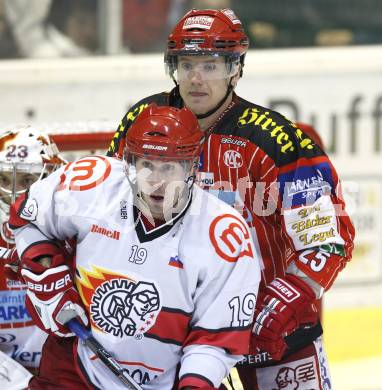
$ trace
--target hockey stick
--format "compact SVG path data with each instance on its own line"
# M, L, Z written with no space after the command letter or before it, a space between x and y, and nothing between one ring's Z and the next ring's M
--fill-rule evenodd
M78 337L78 338L84 342L84 343L109 369L111 371L116 375L125 386L127 388L131 390L143 390L133 379L128 373L126 369L121 366L101 344L92 336L91 332L84 328L84 327L75 317L64 324Z
M5 247L0 246L0 258L4 260L7 260L11 258L11 255L12 249L9 249Z

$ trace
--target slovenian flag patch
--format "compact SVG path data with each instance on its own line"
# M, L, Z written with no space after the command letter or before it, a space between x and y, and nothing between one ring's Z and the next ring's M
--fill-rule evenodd
M169 261L168 265L183 269L183 264L181 260L179 259L178 255L171 257Z

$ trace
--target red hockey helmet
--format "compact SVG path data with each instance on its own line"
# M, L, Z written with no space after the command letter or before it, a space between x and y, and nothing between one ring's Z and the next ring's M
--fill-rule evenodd
M195 116L187 107L180 109L167 106L157 106L154 102L144 110L138 117L132 125L127 133L126 142L126 153L141 157L156 159L171 160L193 160L199 157L205 137L204 133L201 129Z
M231 9L215 10L199 10L193 9L184 16L175 27L168 37L167 49L165 55L165 63L168 74L172 77L176 69L178 56L195 55L202 55L225 56L227 65L228 63L231 69L233 64L239 64L239 59L244 66L244 57L249 45L249 39L245 33L241 22ZM229 68L228 76L234 75Z

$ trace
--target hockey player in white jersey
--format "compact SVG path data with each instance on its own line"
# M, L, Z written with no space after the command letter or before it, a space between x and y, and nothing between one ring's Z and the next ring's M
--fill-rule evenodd
M123 161L101 156L82 158L32 186L27 197L14 205L11 215L18 249L23 261L22 273L28 285L29 308L37 324L51 334L43 354L39 376L29 389L50 389L53 383L66 389L123 389L123 385L107 370L87 347L74 338L64 323L74 315L90 326L93 336L105 346L143 389L172 389L210 389L217 388L233 366L248 351L251 326L260 278L260 262L246 223L236 211L215 197L193 185L204 136L194 115L186 108L181 109L151 105L140 115L128 132ZM70 269L57 241L77 238L75 267Z
M27 191L31 184L45 177L64 163L58 152L56 145L45 135L35 128L29 127L21 127L7 131L3 131L0 136L0 278L0 297L1 303L0 314L0 384L2 389L25 389L31 375L24 367L33 372L37 370L40 360L42 346L46 338L46 334L33 324L32 318L27 311L25 304L26 286L19 277L17 273L18 261L14 237L8 225L10 204L19 196Z

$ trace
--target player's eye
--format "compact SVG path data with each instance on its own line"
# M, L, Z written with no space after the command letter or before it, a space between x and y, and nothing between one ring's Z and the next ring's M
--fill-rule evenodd
M205 72L212 72L216 70L217 68L216 64L214 63L205 63L203 66L204 73Z
M180 65L181 69L185 71L191 71L193 67L192 68L192 64L189 62L181 62Z
M175 166L171 164L163 164L161 167L161 171L164 173L168 173L172 172L175 168Z
M141 162L143 168L147 168L148 169L153 170L153 164L149 161L148 160L144 160L143 162L142 160L142 164Z
M2 174L0 174L0 186L4 188L9 188L11 184L11 180L6 176Z

